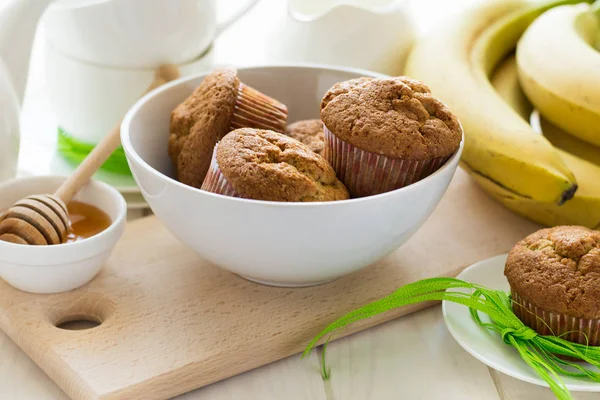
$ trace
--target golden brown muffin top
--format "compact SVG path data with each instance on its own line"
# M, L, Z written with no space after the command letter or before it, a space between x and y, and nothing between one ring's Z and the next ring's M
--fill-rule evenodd
M349 199L348 192L344 185L338 180L333 169L325 159L313 152L305 145L292 138L272 131L247 128L241 128L228 133L217 145L217 161L224 176L237 192L244 198L260 200L294 202L328 201Z
M214 71L205 77L201 83L187 99L173 110L171 114L170 133L168 151L177 172L177 179L184 184L200 188L209 167L214 147L217 142L230 131L230 125L240 82L235 69L227 68Z
M321 104L321 118L327 128L339 138L361 149L394 158L400 158L418 161L448 156L457 150L462 139L462 131L456 117L447 106L433 96L427 86L421 82L407 77L395 77L391 78L360 78L335 84L325 95Z
M291 137L307 145L314 152L321 155L324 149L324 134L322 121L318 119L314 119L310 120L304 120L298 121L287 126L286 131L286 135Z
M600 232L577 226L558 226L537 231L519 242L510 252L505 267L505 274L512 289L535 305L548 311L580 318L600 318Z

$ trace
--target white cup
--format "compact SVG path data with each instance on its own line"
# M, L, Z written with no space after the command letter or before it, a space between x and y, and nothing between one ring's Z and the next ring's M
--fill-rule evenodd
M69 57L54 48L50 43L45 46L46 88L48 97L59 127L73 139L86 144L95 145L113 128L152 83L155 71L151 68L120 68L101 66ZM200 73L213 68L213 53L212 49L201 57L188 62L177 65L182 76Z
M221 21L217 21L216 8L216 0L60 0L50 6L44 18L45 34L48 41L57 50L68 56L87 62L104 66L123 68L152 68L162 63L183 64L197 58L208 49L217 35L246 12L258 0L249 0L239 1L240 5Z

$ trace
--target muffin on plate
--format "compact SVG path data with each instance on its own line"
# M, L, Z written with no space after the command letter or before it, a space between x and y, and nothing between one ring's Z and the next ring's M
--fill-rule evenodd
M341 200L348 199L348 191L337 178L332 168L325 159L315 153L307 146L287 136L273 131L247 128L231 131L216 146L209 171L201 189L208 191L229 196L260 200L288 202L308 202Z
M176 170L178 180L188 185L200 188L208 169L215 144L231 130L242 127L251 127L285 132L287 118L287 106L240 82L235 69L226 68L214 71L205 77L202 82L189 97L172 111L171 118L168 151Z
M339 178L348 188L352 197L361 197L383 193L406 186L426 177L441 167L459 148L462 137L462 130L457 118L447 106L433 96L425 84L406 77L387 78L360 78L338 83L325 94L321 104L321 119L324 124L325 142L324 157L331 163Z
M324 134L322 121L318 119L314 119L310 120L304 120L298 121L287 126L285 134L305 144L313 151L321 156L325 145L324 142Z
M600 232L577 226L559 226L540 230L528 236L515 245L509 254L504 272L511 288L514 314L527 325L543 335L553 335L560 336L569 341L596 346L600 346Z

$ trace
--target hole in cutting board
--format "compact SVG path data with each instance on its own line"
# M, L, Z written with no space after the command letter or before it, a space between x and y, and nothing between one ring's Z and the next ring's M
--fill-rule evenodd
M69 295L65 295L59 298L57 303L48 303L47 315L49 324L65 332L71 331L88 330L98 327L107 323L115 311L115 305L106 295L98 293L80 293L74 292Z
M88 315L72 315L61 320L57 322L55 326L60 329L73 331L84 330L95 328L101 325L102 321L98 320L98 319Z

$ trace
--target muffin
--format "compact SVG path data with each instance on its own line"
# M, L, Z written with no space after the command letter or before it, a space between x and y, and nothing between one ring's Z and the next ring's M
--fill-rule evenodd
M215 143L232 130L241 127L251 127L284 132L287 120L287 109L285 105L240 82L235 69L226 68L217 70L206 76L202 82L191 95L173 110L171 116L168 151L175 168L178 181L199 188L203 181L209 166Z
M337 178L332 168L325 159L315 153L307 146L285 135L272 131L247 128L231 131L216 146L209 171L202 186L203 190L230 196L259 200L290 202L309 202L343 200L348 198L348 191Z
M577 226L559 226L537 231L519 242L510 252L505 267L505 275L510 285L513 310L518 318L542 335L556 335L570 341L593 346L600 346L600 232Z
M325 95L321 104L321 119L324 124L325 142L324 157L331 163L339 178L348 188L352 197L362 197L387 192L413 183L428 176L442 166L459 148L462 137L462 129L457 119L447 106L433 96L425 84L406 77L388 78L360 78L335 84Z
M322 121L318 119L314 119L310 120L301 120L287 126L285 134L305 144L313 151L321 156L325 145L324 142L324 134Z

